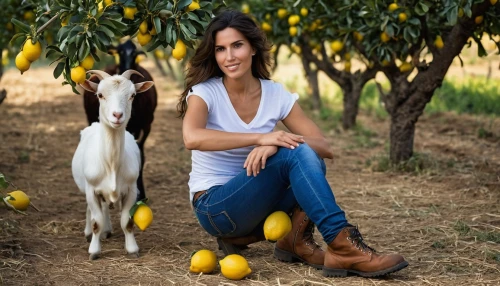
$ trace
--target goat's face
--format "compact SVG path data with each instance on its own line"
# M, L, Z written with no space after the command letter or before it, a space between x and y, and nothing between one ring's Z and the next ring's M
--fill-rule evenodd
M131 115L132 102L136 94L134 84L129 80L119 75L115 75L104 79L99 83L96 94L100 102L100 121L104 123L105 122L113 128L118 128L126 125Z
M96 94L99 99L100 105L99 116L100 122L108 125L113 128L125 128L131 116L132 102L136 94L146 91L155 84L151 81L147 81L135 84L134 85L130 79L131 74L141 74L134 70L129 70L121 75L117 75L111 76L104 72L100 71L89 71L90 73L94 73L101 77L101 80L98 84L91 81L87 80L81 86L85 89Z

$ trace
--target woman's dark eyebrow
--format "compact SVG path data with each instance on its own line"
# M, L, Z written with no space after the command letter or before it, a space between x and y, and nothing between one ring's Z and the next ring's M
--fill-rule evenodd
M238 40L234 42L229 45L233 45L239 42L242 42L244 40ZM216 45L215 48L222 47L224 46Z

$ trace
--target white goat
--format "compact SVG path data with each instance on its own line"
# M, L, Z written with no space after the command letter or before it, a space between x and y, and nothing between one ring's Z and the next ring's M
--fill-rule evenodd
M91 239L89 248L90 260L98 258L101 252L100 238L108 237L112 231L109 209L113 208L116 203L121 209L121 226L125 235L125 248L128 253L138 257L139 249L133 234L133 222L130 218L129 211L134 204L137 196L137 181L141 164L140 151L132 135L125 130L127 124L131 116L131 108L133 99L136 94L147 90L155 84L151 81L134 84L129 79L132 74L141 74L134 70L129 70L120 75L111 76L103 71L92 70L88 72L98 76L101 80L98 84L87 80L81 85L84 89L96 94L100 101L99 113L100 123L94 123L82 131L80 142L75 152L72 163L72 169L73 177L80 191L86 194L87 205L85 235L88 241Z

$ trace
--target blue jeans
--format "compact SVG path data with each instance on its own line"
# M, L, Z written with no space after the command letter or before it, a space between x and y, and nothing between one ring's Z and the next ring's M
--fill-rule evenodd
M331 243L342 229L348 225L344 211L337 205L332 191L325 177L326 169L325 163L309 145L302 144L293 150L286 148L279 148L276 154L267 159L266 165L256 177L248 176L245 170L223 185L211 187L194 202L194 212L201 226L210 234L217 237L239 237L248 235L257 227L261 227L268 215L279 210L289 213L298 203L313 222L314 222L326 243Z

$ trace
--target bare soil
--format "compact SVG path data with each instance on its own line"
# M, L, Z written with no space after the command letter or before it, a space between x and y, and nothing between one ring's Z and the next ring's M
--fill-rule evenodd
M336 153L335 162L328 162L328 178L339 204L344 208L351 223L358 225L366 241L380 252L399 252L411 263L407 269L381 279L345 278L324 278L318 270L299 264L287 264L272 258L273 245L268 242L256 243L243 253L254 273L242 281L231 281L223 277L219 270L210 275L197 275L189 272L190 253L203 248L215 250L219 259L224 258L214 239L205 233L198 224L189 205L187 182L190 169L190 152L183 147L180 119L176 118L174 107L179 89L175 82L165 79L155 72L160 97L152 132L146 143L146 163L144 176L155 222L144 232L136 231L136 239L141 250L139 259L128 258L124 250L124 236L119 226L118 211L112 212L113 236L103 242L101 259L88 261L88 245L83 234L86 204L83 194L79 193L71 175L71 160L79 139L79 132L87 126L81 98L52 77L52 68L32 69L22 76L10 69L2 78L1 85L8 90L8 97L0 106L0 170L19 188L25 191L41 212L29 208L27 217L17 214L0 205L0 284L7 285L500 285L500 118L450 114L424 115L418 123L415 139L415 150L422 156L413 172L376 171L387 146L389 121L361 114L359 120L361 127L371 132L351 131L347 132L334 128L324 130Z

